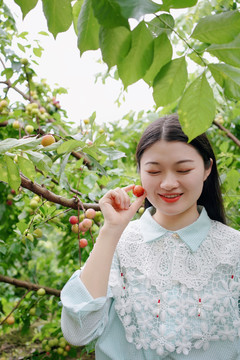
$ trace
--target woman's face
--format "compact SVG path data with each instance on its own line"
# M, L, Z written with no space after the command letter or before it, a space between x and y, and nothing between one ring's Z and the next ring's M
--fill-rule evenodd
M140 173L142 184L147 193L147 197L152 204L156 209L155 219L160 222L162 226L174 218L177 222L182 219L183 226L192 223L198 217L197 206L197 201L201 194L204 180L207 178L211 170L211 165L209 169L205 169L203 160L201 156L194 147L186 143L177 141L169 141L160 140L147 149L143 154L140 163Z

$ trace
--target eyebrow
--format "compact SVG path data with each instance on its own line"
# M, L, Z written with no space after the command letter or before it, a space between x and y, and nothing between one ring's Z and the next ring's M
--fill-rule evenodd
M188 159L183 159L185 160L180 160L175 163L176 165L179 164L187 162L194 162L194 160ZM160 165L160 163L156 161L150 161L148 162L147 162L143 165Z

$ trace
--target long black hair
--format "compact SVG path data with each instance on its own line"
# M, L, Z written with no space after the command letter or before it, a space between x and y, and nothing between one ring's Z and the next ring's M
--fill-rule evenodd
M202 192L197 202L198 205L204 206L209 216L212 220L216 220L226 224L225 214L220 186L219 176L216 163L216 159L211 145L205 133L203 133L192 140L189 144L196 149L203 159L206 170L211 166L211 159L213 160L211 172L204 182ZM154 144L156 142L160 140L171 141L179 141L188 143L188 138L186 134L183 131L179 122L177 114L171 114L158 119L151 123L145 130L138 144L136 152L136 158L139 170L140 168L140 161L144 151ZM146 198L145 203L145 207L151 206L151 204Z

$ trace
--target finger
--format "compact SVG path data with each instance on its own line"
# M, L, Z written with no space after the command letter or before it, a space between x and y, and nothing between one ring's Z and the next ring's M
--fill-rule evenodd
M129 192L134 188L135 184L131 184L127 186L122 188L124 191Z
M120 201L121 201L120 203L121 209L128 209L130 205L130 198L128 194L124 188L118 188L118 190L117 190L120 197Z
M146 192L141 196L136 198L135 200L131 205L129 209L130 209L133 214L134 217L135 214L141 206L142 206L145 199L147 195Z

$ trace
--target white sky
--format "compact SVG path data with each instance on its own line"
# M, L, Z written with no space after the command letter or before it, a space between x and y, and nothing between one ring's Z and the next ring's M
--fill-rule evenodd
M67 32L58 34L55 41L52 35L44 36L38 34L39 31L47 31L47 23L42 10L42 2L39 0L37 6L27 14L22 22L22 15L19 6L12 0L5 2L13 14L17 22L17 27L19 31L29 31L28 39L32 45L36 39L40 40L40 43L44 50L42 57L38 59L39 66L33 66L40 79L45 78L51 87L56 84L67 89L69 93L59 97L62 108L66 110L70 120L78 124L80 120L87 118L95 111L97 115L96 121L99 123L120 120L122 116L130 111L153 110L154 102L152 96L152 91L142 80L128 87L126 95L126 100L119 108L115 101L119 95L121 87L121 82L109 78L103 86L100 79L95 84L95 74L99 72L104 72L107 68L105 65L96 63L100 56L100 51L89 51L83 54L81 58L77 45L77 38L72 26ZM22 52L18 48L14 50L22 57L28 57Z

